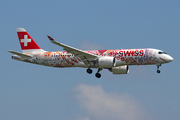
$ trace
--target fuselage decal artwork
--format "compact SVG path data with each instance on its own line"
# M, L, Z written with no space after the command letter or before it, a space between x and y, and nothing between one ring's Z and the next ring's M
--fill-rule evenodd
M99 50L85 51L88 53L100 56L109 56L114 57L117 61L118 65L126 65L124 64L131 65L148 65L155 64L158 62L168 62L162 59L163 58L157 59L159 58L155 56L157 56L153 50L154 49L140 49L126 50L118 49L116 50L103 50L103 52L99 52ZM33 56L30 61L33 63L42 64L47 66L62 67L78 67L78 63L81 62L81 59L77 57L76 58L73 54L69 54L65 51L60 51L62 52L48 52L32 54ZM27 55L30 55L32 53L27 53Z

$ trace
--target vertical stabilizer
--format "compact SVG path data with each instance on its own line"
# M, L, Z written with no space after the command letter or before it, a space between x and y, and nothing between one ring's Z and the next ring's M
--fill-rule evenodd
M40 48L32 38L26 31L24 28L16 28L16 29L18 36L21 47L23 53L33 53L42 52L46 52Z

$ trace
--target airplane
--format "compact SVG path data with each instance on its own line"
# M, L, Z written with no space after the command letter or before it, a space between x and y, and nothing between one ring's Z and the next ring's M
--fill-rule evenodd
M54 40L51 36L47 35L47 36L51 42L63 48L66 51L49 52L44 50L40 48L24 28L16 28L17 33L21 47L22 51L22 53L10 50L7 52L13 53L12 59L25 62L41 65L53 67L65 68L66 67L78 67L87 68L86 72L90 74L93 72L91 68L96 68L98 69L95 75L98 78L102 77L101 76L100 71L104 69L107 69L114 74L128 74L129 72L129 66L132 65L156 65L157 67L157 73L160 73L159 67L163 64L173 61L173 58L165 52L161 50L149 48L137 49L122 49L100 50L81 50L58 42Z

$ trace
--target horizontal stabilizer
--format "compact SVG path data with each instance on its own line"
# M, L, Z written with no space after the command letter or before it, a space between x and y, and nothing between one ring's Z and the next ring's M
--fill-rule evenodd
M33 58L31 56L20 53L13 51L7 51L13 54L17 55L23 58Z

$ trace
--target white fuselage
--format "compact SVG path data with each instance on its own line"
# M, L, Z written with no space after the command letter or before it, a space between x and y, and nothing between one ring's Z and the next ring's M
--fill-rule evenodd
M151 49L147 48L148 49L125 49L105 50L98 50L84 51L91 54L97 55L100 57L108 56L110 57L114 57L116 61L116 63L115 68L116 66L131 65L145 65L162 64L167 63L173 60L172 57L165 53L160 50L155 49ZM60 51L58 52L44 52L32 53L28 53L26 54L32 56L32 58L22 58L19 56L14 55L13 58L14 59L26 62L42 65L54 67L84 67L88 68L90 66L85 64L84 63L79 57L76 57L72 54L70 54L65 51ZM93 65L92 64L92 68L99 68L99 66Z

